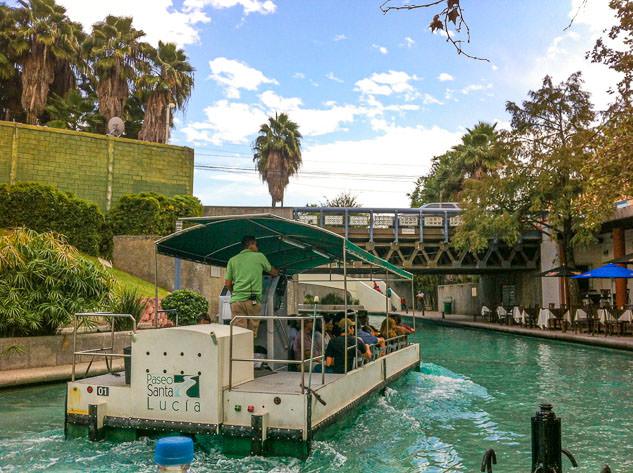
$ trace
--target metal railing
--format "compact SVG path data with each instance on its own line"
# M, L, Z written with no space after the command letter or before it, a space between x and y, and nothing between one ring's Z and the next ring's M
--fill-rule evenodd
M90 356L91 358L83 378L87 377L95 357L104 357L105 359L108 372L112 372L112 358L131 358L131 355L122 353L122 354L114 353L115 323L115 318L129 318L132 322L132 334L136 333L136 319L130 314L117 314L106 312L97 312L93 313L75 313L73 321L73 347L72 370L72 381L76 381L76 363L77 357ZM78 322L79 318L89 318L92 317L100 317L111 318L111 346L79 351L76 350L77 332L79 326Z
M230 329L229 346L229 392L232 388L233 368L233 362L264 362L288 364L299 364L301 368L301 393L305 394L305 363L309 363L309 378L311 381L312 371L312 361L321 360L321 384L325 384L325 352L324 337L321 335L321 355L305 359L305 321L314 322L319 320L323 323L323 316L248 316L236 315L231 320L229 325ZM301 337L301 360L283 360L272 358L233 358L233 325L238 320L263 320L267 321L286 320L295 320L301 322L300 332L296 335ZM313 335L316 329L313 324ZM313 342L311 350L315 347Z

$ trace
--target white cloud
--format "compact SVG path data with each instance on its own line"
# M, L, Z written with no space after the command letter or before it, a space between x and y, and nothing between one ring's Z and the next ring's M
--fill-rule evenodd
M201 23L207 23L212 20L199 8L193 9L179 9L173 6L173 0L110 0L106 2L102 2L79 0L58 0L58 3L66 8L68 16L82 24L85 31L90 32L93 24L102 20L109 14L117 16L130 16L134 18L133 24L135 28L143 30L147 35L142 39L155 45L161 40L174 42L180 46L195 43L199 40L198 32L195 26Z
M203 122L196 122L189 124L181 130L185 135L188 142L201 143L208 142L216 145L220 145L226 142L233 143L247 143L252 135L256 134L261 124L267 120L268 116L260 107L239 103L230 103L226 100L221 100L204 109L207 119Z
M492 88L492 84L471 84L461 89L461 93L465 95L467 95L472 92L475 91L487 90Z
M300 98L284 98L276 94L274 91L268 90L259 95L261 101L268 109L279 112L285 113L285 112L297 110L303 103Z
M185 0L184 5L187 9L194 10L199 10L206 6L211 6L217 9L232 8L230 7L240 6L242 7L246 15L253 13L270 14L276 12L276 4L270 0L260 1L262 0Z
M356 90L367 96L379 95L390 96L393 94L403 94L406 100L412 100L419 95L418 91L410 84L411 81L420 80L414 75L412 76L402 71L395 71L391 70L386 73L374 73L368 78L362 79L356 82Z
M349 38L345 35L343 34L337 34L332 39L332 41L338 42L337 41L347 40Z
M303 73L301 72L297 72L293 74L292 77L296 79L305 79L306 77L307 76Z
M443 104L443 102L442 102L431 95L427 93L424 94L423 102L425 105L436 104Z
M440 82L450 81L454 80L454 77L450 74L444 72L440 74L439 75L437 78Z
M380 53L384 55L388 54L388 49L385 47L380 45L374 44L372 44L372 47L379 50Z
M406 47L411 48L415 43L415 42L412 38L408 37L405 37L404 39Z
M241 61L228 59L223 57L218 57L209 62L212 73L209 77L226 87L226 96L229 98L240 98L240 89L255 91L262 84L278 84L277 80L267 78L263 73L256 69L250 67Z
M345 82L341 79L335 76L333 72L329 72L326 76L326 78L336 82L342 83Z

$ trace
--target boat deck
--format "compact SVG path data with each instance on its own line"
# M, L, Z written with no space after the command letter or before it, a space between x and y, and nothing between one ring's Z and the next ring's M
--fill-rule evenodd
M130 386L125 384L125 375L123 371L119 372L109 373L97 376L80 379L75 381L76 383L83 384L97 384L107 386Z
M301 372L284 372L276 372L269 375L259 377L255 379L241 384L233 388L234 391L243 392L294 394L301 394ZM312 373L311 389L316 390L346 375L343 374L335 374L325 373L325 384L321 384L321 373ZM305 374L305 386L310 385L310 378L308 374Z

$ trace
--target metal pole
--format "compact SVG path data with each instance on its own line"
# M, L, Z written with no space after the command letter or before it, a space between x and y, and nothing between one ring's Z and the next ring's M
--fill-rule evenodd
M231 319L229 324L230 328L229 347L229 386L228 390L231 391L232 387L232 370L233 356L232 358L233 352L233 323L235 319Z
M354 319L356 330L355 329L355 334L356 336L354 354L355 352L354 358L355 356L355 367L357 368L359 367L358 360L358 349L356 349L356 345L358 338L358 330L359 330L357 317L358 315L356 310L355 312L355 319Z
M72 376L72 380L74 383L75 379L75 359L76 345L77 325L77 317L78 316L74 315L74 320L73 327L74 325L73 336L73 355Z
M304 392L304 388L305 384L304 379L305 370L304 359L304 349L305 351L304 344L304 320L302 317L301 322L301 328L300 332L301 340L301 391L302 395Z
M389 315L389 305L390 303L388 295L388 272L386 272L385 275L385 290L386 310L386 314L385 325L387 336L388 339L389 337L389 321L388 323Z
M325 347L324 337L325 333L325 318L323 317L321 318L322 322L322 331L323 329L322 335L321 346L322 344L321 357L322 355L321 362L321 384L324 385L325 383L325 370L326 366ZM315 314L316 312L316 302L315 304Z
M158 313L158 309L159 311L158 304L158 263L157 258L158 254L157 251L157 247L155 244L155 300L155 326L157 329L159 324Z
M346 246L346 240L343 240L343 264L344 286L344 346L344 373L347 373L348 369L348 334L347 311L347 269Z
M411 284L411 297L412 315L412 319L413 327L414 331L416 327L415 306L415 298L414 291L415 293L414 286L414 280L412 277Z

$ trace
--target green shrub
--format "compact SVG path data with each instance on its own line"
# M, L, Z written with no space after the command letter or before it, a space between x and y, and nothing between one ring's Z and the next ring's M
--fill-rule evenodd
M146 192L137 194L127 194L121 197L120 201L112 208L108 215L108 221L114 235L166 235L175 232L176 221L180 217L188 217L201 216L203 208L199 200L191 196L179 196L169 197L153 192Z
M343 305L345 301L343 297L335 293L327 293L321 300L321 304L326 305Z
M53 334L59 326L70 324L74 313L100 309L109 297L114 286L114 281L106 270L81 257L75 248L67 244L63 236L53 233L38 233L32 230L20 228L13 231L6 232L0 236L0 336L24 336Z
M129 314L133 316L137 324L139 323L141 316L147 305L147 301L143 297L139 295L136 288L123 287L115 293L109 306L109 310L116 314ZM115 330L132 330L133 325L130 319L126 318L114 318Z
M52 186L35 183L18 183L12 186L0 183L0 228L10 228L25 227L40 232L55 232L64 235L69 243L82 251L91 255L99 255L99 249L101 242L101 233L106 220L97 205L76 197L71 193L61 191Z
M208 310L208 301L201 295L189 290L176 290L162 300L162 309L176 309L178 313L178 321L179 325L192 325L197 324L199 314L207 314ZM172 313L168 313L168 317L172 322L176 323L176 314Z

